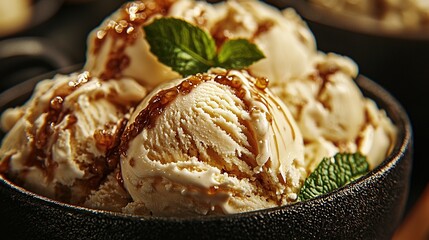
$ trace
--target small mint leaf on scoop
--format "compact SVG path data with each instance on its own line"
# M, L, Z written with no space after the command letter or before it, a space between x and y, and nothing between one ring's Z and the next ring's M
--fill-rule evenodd
M332 191L343 186L369 172L369 166L365 156L358 153L338 153L334 156L324 158L321 162L305 181L303 187L302 187L298 196L298 200L302 201L314 198L318 196Z
M222 45L218 55L215 42L212 36L200 28L180 19L172 18L160 18L155 20L151 23L143 27L145 32L146 38L150 46L150 51L158 57L159 61L168 66L183 76L192 75L198 73L205 72L212 67L222 67L228 69L242 69L259 60L264 57L263 53L259 50L257 46L244 39L228 40Z
M244 68L261 59L265 57L261 50L255 45L244 39L233 39L225 42L222 46L218 55L218 61L217 59L218 66L228 69L240 69Z

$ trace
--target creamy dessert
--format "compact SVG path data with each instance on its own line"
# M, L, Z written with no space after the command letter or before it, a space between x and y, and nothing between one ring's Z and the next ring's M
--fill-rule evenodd
M301 134L292 116L280 100L271 94L265 85L260 85L263 79L255 79L244 72L215 69L208 73L200 74L167 83L152 91L135 110L124 133L121 145L121 166L124 185L135 202L139 202L155 215L184 215L220 213L227 214L278 206L296 201L298 191L304 179L305 174L304 161L304 146Z
M145 89L131 79L123 79L103 81L99 79L91 77L88 71L69 75L57 75L53 80L44 80L38 84L31 99L23 106L7 110L2 114L1 123L3 130L8 131L3 141L0 151L1 160L0 169L24 187L36 193L66 202L75 203L82 203L91 191L99 187L100 182L104 180L105 176L116 168L120 157L117 151L120 136L126 124L126 119L131 107L140 101L145 95Z
M362 175L382 162L390 152L396 140L396 129L383 110L378 109L373 101L364 97L355 83L358 71L354 62L346 57L318 52L314 38L306 25L292 9L279 10L254 0L221 2L216 4L189 0L145 0L126 3L88 36L87 61L82 72L59 76L39 83L31 99L23 106L3 112L2 125L7 134L0 149L0 173L31 191L59 200L91 208L143 215L169 216L216 215L236 213L281 206L308 199L302 191L311 187L307 180L312 180L319 164L343 164L358 171L337 183L339 187Z

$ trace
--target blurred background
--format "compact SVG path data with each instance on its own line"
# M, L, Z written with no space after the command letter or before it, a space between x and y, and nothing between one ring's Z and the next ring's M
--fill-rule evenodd
M414 204L423 191L429 180L429 160L427 156L425 144L429 143L428 109L429 81L429 31L421 34L398 33L392 34L372 29L368 29L352 24L346 24L340 19L332 18L332 15L309 8L307 1L301 0L294 1L284 0L266 0L274 5L281 8L292 6L302 15L315 35L319 49L325 52L334 52L348 56L357 62L360 68L360 73L379 83L394 95L403 105L409 114L414 130L414 164L410 188L410 197L407 205L408 209ZM61 68L85 62L86 38L91 30L100 24L102 20L126 1L122 0L0 0L0 92L32 77Z
M126 0L0 0L0 87L2 91L18 83L34 76L67 66L83 63L85 59L86 43L86 38L90 31L100 24L103 19L123 4Z

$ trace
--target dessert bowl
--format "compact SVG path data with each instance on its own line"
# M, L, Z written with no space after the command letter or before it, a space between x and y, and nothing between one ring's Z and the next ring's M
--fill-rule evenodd
M374 100L380 108L384 109L398 129L398 138L390 155L377 167L361 178L341 188L310 200L285 206L243 213L220 216L178 217L162 217L140 216L89 209L55 201L28 191L0 176L0 218L3 234L14 238L93 239L135 239L139 238L152 239L258 239L266 238L299 239L390 239L395 229L401 220L407 200L412 159L412 134L411 125L406 112L398 102L384 89L364 76L359 76L357 83L365 96ZM53 77L54 73L21 83L0 95L0 108L2 112L9 107L20 105L28 98L34 86L39 80ZM71 72L70 68L61 72Z

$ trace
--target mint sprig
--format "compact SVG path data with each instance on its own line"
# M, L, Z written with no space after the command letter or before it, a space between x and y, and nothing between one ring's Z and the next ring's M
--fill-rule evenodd
M298 196L298 200L301 201L307 200L323 194L328 193L347 184L352 181L366 174L369 170L369 166L365 156L359 153L337 153L336 156L324 158L315 170L306 180Z
M144 27L146 38L150 46L150 51L157 56L160 62L171 67L175 71L184 76L192 75L201 72L205 72L212 67L222 67L228 69L242 69L265 57L257 46L244 39L235 39L226 41L221 47L218 54L215 42L212 36L200 28L180 19L172 18L159 18Z

